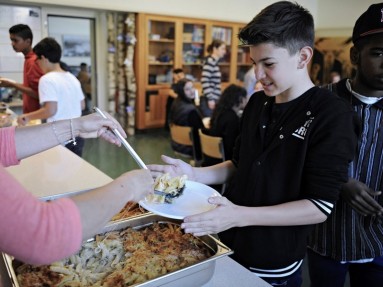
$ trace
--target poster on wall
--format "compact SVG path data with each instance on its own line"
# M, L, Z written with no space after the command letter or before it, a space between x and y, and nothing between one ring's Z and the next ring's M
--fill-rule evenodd
M63 52L63 56L66 57L90 57L91 50L90 45L90 41L89 36L85 35L63 35L62 38Z
M350 37L320 37L315 40L314 53L310 70L310 76L315 85L324 85L338 80L345 77L352 77L354 70L350 60L350 49L353 44Z

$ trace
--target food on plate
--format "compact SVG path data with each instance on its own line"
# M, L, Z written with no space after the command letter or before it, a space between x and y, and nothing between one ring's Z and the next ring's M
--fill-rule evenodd
M38 286L49 286L53 287L66 286L94 286L105 287L128 286L150 280L160 276L189 266L208 258L213 255L211 250L198 238L183 232L179 225L168 223L154 223L144 228L137 230L130 227L119 231L113 231L97 236L93 241L84 243L80 251L76 254L64 260L46 266L35 266L24 264L16 268L17 279L21 287Z
M127 218L134 216L143 214L147 212L147 211L138 204L134 202L128 202L125 206L119 213L115 214L111 220L114 221L122 219Z
M172 203L174 199L182 195L183 191L185 187L185 183L187 179L186 175L179 176L171 178L171 176L167 173L156 178L154 185L154 193L148 195L145 200L152 203Z

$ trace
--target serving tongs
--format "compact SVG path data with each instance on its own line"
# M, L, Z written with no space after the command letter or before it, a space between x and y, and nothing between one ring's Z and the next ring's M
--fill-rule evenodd
M112 131L122 143L139 166L143 169L149 169L146 165L135 151L131 146L116 128L115 127ZM165 191L155 190L154 188L154 194L162 196L165 196L165 201L167 202L171 202L173 198L179 197L182 193L184 189L185 186L182 187L178 189L176 193L172 194L164 192ZM105 119L107 119L107 116L97 107L93 107L94 111L98 113L100 115Z

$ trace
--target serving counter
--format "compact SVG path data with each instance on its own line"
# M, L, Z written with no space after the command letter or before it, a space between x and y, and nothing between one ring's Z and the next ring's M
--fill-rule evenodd
M83 192L103 185L109 183L112 179L96 168L64 147L58 146L23 160L18 166L8 167L7 170L23 185L32 193L37 197L42 197L47 199L70 193L74 193ZM252 286L263 287L271 286L243 267L227 256L222 258L217 259L214 273L212 279L202 287L230 287L235 286L248 287ZM0 287L10 287L12 286L9 280L3 261L0 261Z
M53 148L25 159L18 165L6 168L13 176L33 194L37 197L43 197L45 198L50 196L55 197L61 194L86 191L106 184L112 181L111 178L63 146L60 145Z

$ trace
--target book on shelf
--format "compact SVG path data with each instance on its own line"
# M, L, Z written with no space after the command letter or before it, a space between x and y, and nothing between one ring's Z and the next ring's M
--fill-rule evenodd
M231 45L232 32L231 28L217 27L213 27L212 32L213 39L218 39L223 41L227 44L225 45Z

